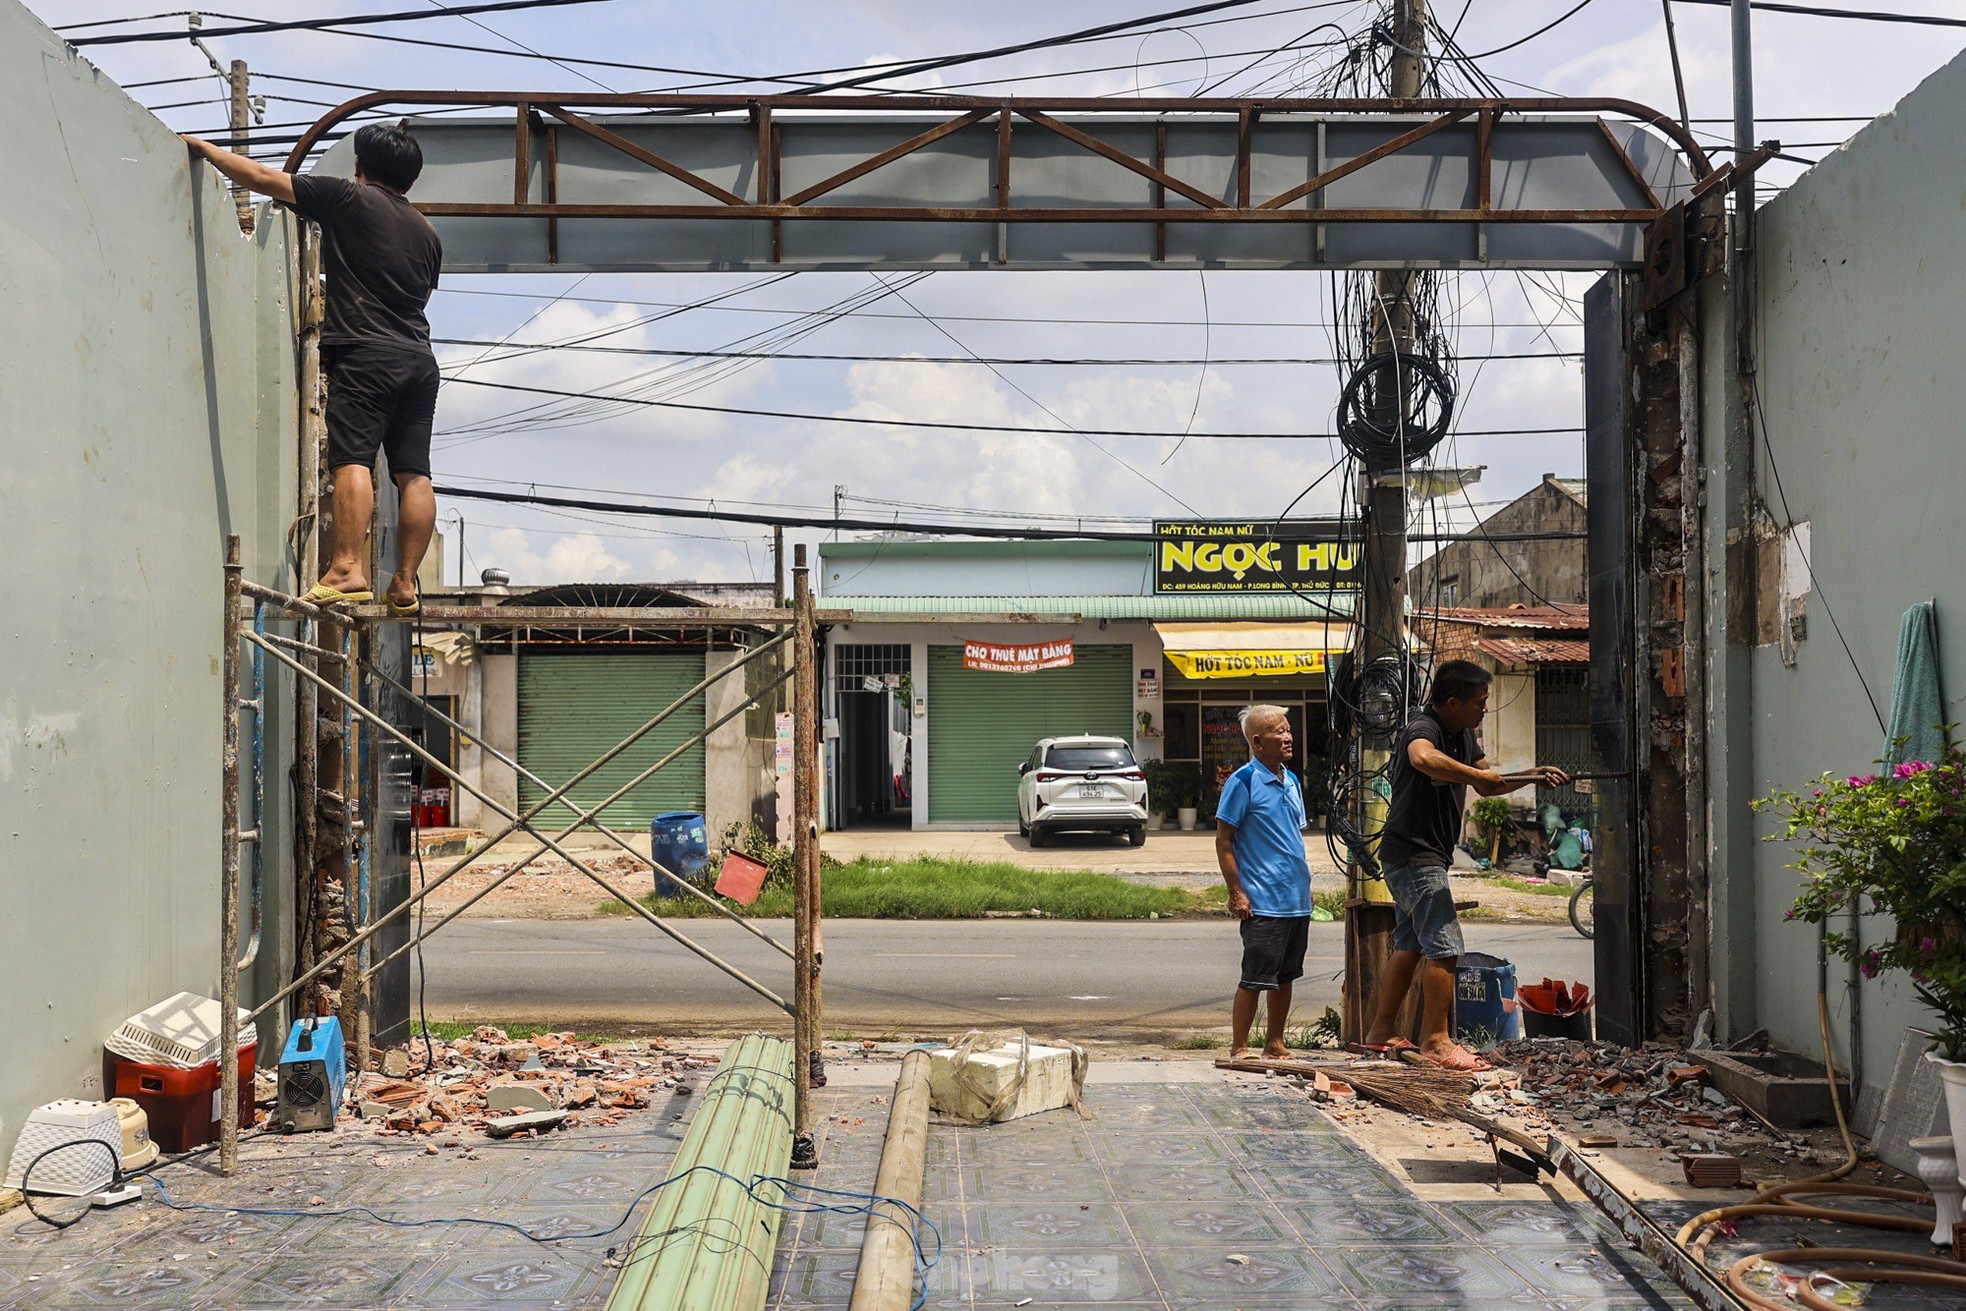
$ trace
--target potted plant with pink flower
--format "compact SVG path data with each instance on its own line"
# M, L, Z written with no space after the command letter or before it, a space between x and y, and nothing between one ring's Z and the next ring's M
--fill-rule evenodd
M1935 1043L1925 1058L1937 1065L1946 1093L1954 1140L1966 1147L1966 753L1949 745L1938 759L1880 766L1882 773L1838 778L1826 774L1805 791L1777 791L1755 805L1781 817L1785 827L1768 840L1792 844L1796 859L1788 865L1807 879L1787 917L1815 924L1842 924L1851 911L1890 922L1868 946L1851 932L1829 932L1828 949L1857 965L1867 979L1903 970L1920 1000L1935 1014Z

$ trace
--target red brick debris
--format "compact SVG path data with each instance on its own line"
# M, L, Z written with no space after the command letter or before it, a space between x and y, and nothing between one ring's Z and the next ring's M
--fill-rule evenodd
M488 1121L513 1113L487 1107L488 1090L499 1084L522 1084L539 1091L551 1109L566 1109L568 1125L611 1125L672 1097L690 1095L705 1071L714 1070L717 1061L669 1049L660 1039L603 1042L576 1039L571 1032L542 1034L514 1041L504 1029L484 1024L469 1037L433 1044L434 1066L419 1069L425 1053L421 1041L380 1055L380 1064L408 1071L400 1078L373 1071L362 1075L353 1107L342 1118L370 1122L380 1136L483 1132Z

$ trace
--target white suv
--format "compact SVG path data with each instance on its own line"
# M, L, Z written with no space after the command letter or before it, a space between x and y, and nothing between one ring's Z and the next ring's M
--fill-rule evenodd
M1139 848L1145 841L1147 790L1145 776L1125 740L1107 737L1077 736L1042 739L1019 767L1018 811L1019 829L1033 847L1041 847L1052 833L1069 830L1103 831L1126 834L1131 845Z

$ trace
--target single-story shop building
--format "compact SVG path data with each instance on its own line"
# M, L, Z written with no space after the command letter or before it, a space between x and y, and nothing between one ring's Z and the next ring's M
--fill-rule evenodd
M1235 767L1247 758L1236 715L1251 703L1279 703L1291 713L1299 772L1324 747L1327 726L1326 662L1350 649L1358 548L1337 543L1328 525L1306 525L1301 540L1275 540L1271 525L1204 523L1156 526L1175 540L855 541L820 544L816 585L822 607L854 611L852 623L826 630L823 678L825 821L829 827L1012 828L1016 822L1018 767L1042 738L1094 733L1128 740L1139 759Z

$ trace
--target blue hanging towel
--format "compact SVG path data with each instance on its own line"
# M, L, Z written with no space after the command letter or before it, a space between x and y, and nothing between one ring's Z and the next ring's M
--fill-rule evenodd
M1935 761L1942 756L1947 742L1940 726L1945 720L1944 701L1941 689L1936 604L1924 601L1909 608L1902 616L1889 728L1884 753L1887 763L1895 764L1910 761Z

